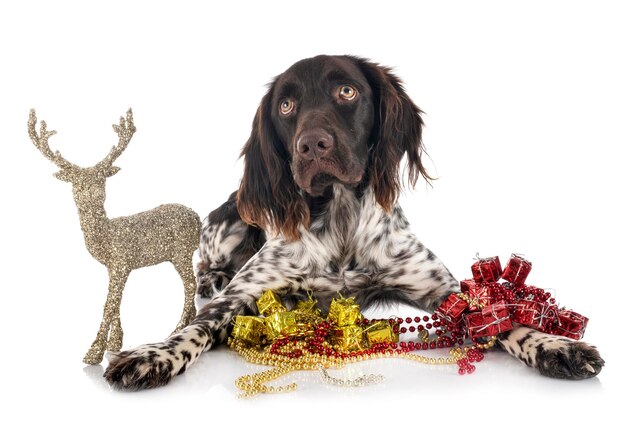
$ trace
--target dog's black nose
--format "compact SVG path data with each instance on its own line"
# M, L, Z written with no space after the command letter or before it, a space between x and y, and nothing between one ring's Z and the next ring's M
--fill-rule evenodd
M318 159L327 156L332 150L334 146L334 139L329 133L323 130L317 129L315 130L311 130L303 131L298 140L296 145L298 154L304 159L311 160Z

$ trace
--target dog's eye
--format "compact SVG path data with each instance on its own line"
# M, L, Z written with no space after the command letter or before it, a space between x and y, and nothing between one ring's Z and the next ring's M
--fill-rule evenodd
M285 99L280 102L280 111L283 115L287 115L291 113L294 110L295 106L295 102L289 99Z
M339 88L339 97L344 100L349 101L353 101L357 96L357 90L353 87L349 85L344 85L340 87Z

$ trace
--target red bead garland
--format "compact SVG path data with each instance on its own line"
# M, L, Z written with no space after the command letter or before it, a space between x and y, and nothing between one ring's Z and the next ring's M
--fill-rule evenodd
M386 319L364 319L356 323L364 326L385 320L391 324L395 332L402 334L417 332L421 335L425 335L423 339L397 342L385 342L372 344L369 348L359 351L341 352L327 345L331 339L330 326L329 322L323 322L318 325L311 335L306 338L304 349L310 353L342 359L359 356L373 356L379 353L389 352L392 356L415 351L443 348L449 348L464 345L466 338L466 331L458 326L448 325L440 321L440 316L436 313L429 315L403 318L399 317ZM296 344L297 339L286 336L274 340L270 347L270 353L291 358L300 358L304 352L300 348L292 349L288 352L283 352L282 348L290 343ZM459 374L471 374L476 368L470 363L481 361L484 356L483 352L474 348L469 348L465 357L458 360ZM430 339L429 334L422 332L432 328L437 328L435 332L436 339ZM421 322L427 325L417 324Z

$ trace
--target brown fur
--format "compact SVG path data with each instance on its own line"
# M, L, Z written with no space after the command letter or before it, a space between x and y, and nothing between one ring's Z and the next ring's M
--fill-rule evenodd
M237 196L238 210L245 223L282 234L290 241L300 238L298 227L301 223L307 229L310 221L309 209L303 195L295 183L291 168L292 154L285 146L290 144L281 140L274 127L271 109L275 85L280 76L273 82L268 92L263 98L254 119L251 135L241 153L245 160L244 173ZM397 198L401 187L398 169L403 155L407 154L409 185L414 186L420 174L428 181L432 179L425 170L421 158L422 153L421 132L423 122L420 115L421 111L410 99L403 89L401 82L389 69L363 59L351 56L324 56L323 60L342 60L351 61L366 79L372 90L375 109L375 122L368 141L368 161L361 186L371 183L378 203L389 213ZM291 67L286 73L295 71Z

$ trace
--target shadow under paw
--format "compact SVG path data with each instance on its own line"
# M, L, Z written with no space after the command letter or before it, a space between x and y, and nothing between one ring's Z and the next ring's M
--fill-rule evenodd
M174 374L174 366L171 358L166 357L166 351L158 349L158 347L152 347L126 351L112 355L111 359L103 375L110 385L118 390L133 391L144 389L154 388L165 385L170 381Z
M558 348L550 349L540 348L536 357L538 369L543 375L555 378L577 380L590 378L598 375L605 363L596 348L583 342L578 342L572 341Z

